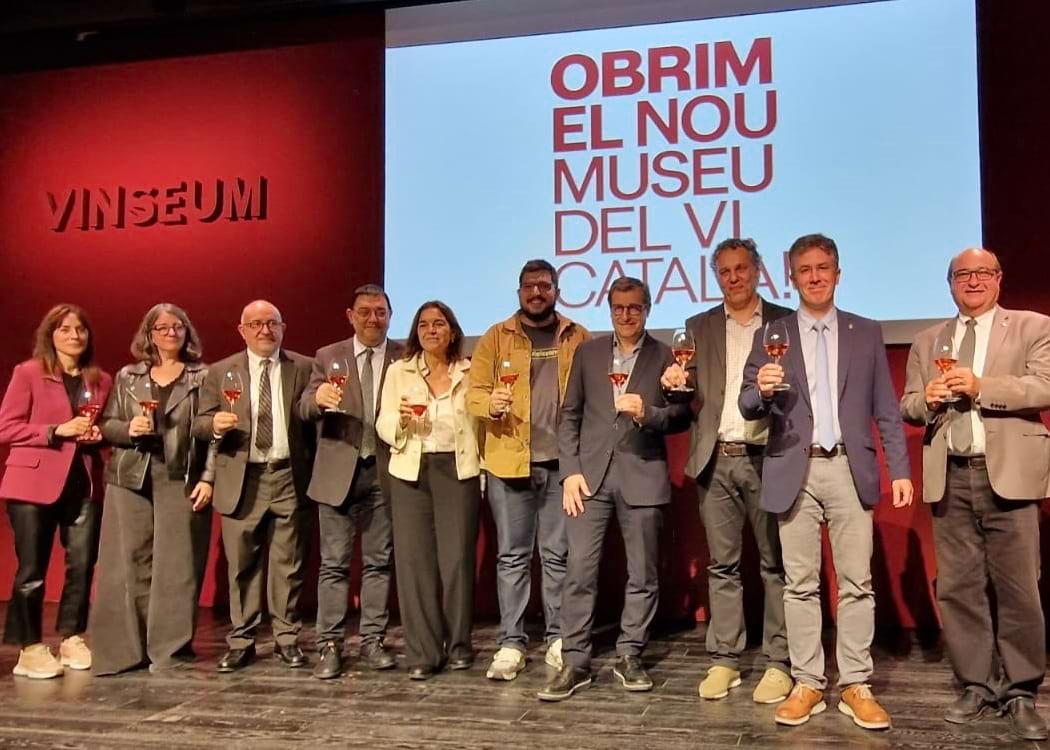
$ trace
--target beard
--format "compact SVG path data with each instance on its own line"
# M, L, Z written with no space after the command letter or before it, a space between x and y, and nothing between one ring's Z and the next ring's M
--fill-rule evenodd
M540 323L548 319L555 312L555 303L553 302L548 306L544 307L539 313L533 313L522 307L519 311L525 318L534 323Z

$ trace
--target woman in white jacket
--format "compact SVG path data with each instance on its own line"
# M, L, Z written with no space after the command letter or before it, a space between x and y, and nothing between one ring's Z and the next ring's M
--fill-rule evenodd
M474 573L480 491L480 466L475 419L468 414L465 403L470 362L462 357L463 332L451 309L441 301L425 302L415 314L403 358L388 367L376 427L379 437L390 445L391 504L398 597L411 679L426 680L446 665L451 669L469 669L474 659L471 637L474 596Z

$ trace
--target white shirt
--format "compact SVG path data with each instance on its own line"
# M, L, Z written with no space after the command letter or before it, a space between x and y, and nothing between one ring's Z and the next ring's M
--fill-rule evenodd
M422 437L422 453L454 452L456 448L456 428L455 411L451 387L447 392L439 396L431 396L428 400L428 405L424 433Z
M385 337L379 346L372 347L373 352L371 356L373 376L373 404L377 413L380 400L380 384L385 357L387 341ZM355 334L353 339L354 353L359 377L360 379L363 373L365 360L363 354L369 347L361 342Z
M745 442L755 444L766 444L768 435L768 419L746 420L742 416L737 402L742 385L743 370L751 350L755 333L762 327L762 302L760 298L751 317L746 325L742 325L732 317L727 306L723 305L726 321L726 360L725 397L718 430L718 440L725 442Z
M972 370L977 377L982 377L986 359L988 345L997 307L993 307L975 318L975 346ZM982 416L979 408L972 408L969 412L972 429L972 445L969 455L985 455L986 439ZM966 330L966 321L970 319L969 316L958 315L954 337L954 345L956 353L960 350ZM950 428L947 435L948 452L954 453Z
M247 350L250 382L251 430L251 442L248 462L255 463L286 459L290 457L288 438L288 428L285 415L279 354L275 352L270 359L265 360L250 350ZM264 453L258 449L255 443L258 421L260 384L263 371L263 362L269 363L270 384L273 408L273 443L270 449Z

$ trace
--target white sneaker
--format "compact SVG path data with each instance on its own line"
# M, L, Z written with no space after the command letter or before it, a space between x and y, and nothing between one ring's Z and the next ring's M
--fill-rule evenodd
M76 670L90 670L92 663L92 655L86 643L80 635L73 635L63 640L60 645L59 653L62 666Z
M63 675L63 666L52 654L47 646L41 643L37 643L26 647L20 651L19 658L13 670L13 675L37 679L47 679Z
M564 665L562 657L562 638L557 638L550 643L547 649L545 657L545 663L557 670L561 670Z
M486 674L487 679L509 681L515 679L520 671L524 669L526 662L524 653L515 648L501 647L494 656Z

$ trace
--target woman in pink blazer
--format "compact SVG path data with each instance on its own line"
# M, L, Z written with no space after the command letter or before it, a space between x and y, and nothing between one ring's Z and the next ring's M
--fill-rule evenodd
M98 545L103 459L100 449L101 434L94 422L111 389L112 377L93 366L94 343L92 329L83 309L66 303L50 309L36 330L33 357L15 368L0 407L0 444L10 447L0 487L14 534L18 566L6 619L4 641L22 646L13 674L35 679L61 675L64 665L74 669L90 669L92 656L80 635L86 630L91 583ZM42 611L45 579L56 527L65 550L65 580L55 629L63 637L57 659L42 641Z

